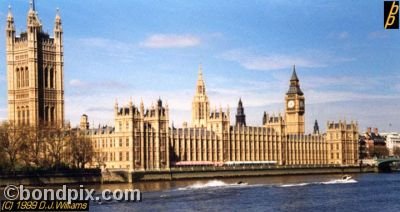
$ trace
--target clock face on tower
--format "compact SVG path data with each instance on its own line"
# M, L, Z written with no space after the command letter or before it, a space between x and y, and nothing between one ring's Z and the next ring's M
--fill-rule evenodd
M292 100L291 100L289 101L288 101L287 105L289 109L290 109L294 108L295 104L296 103Z
M304 108L304 101L300 101L300 102L299 105L300 103L300 108Z

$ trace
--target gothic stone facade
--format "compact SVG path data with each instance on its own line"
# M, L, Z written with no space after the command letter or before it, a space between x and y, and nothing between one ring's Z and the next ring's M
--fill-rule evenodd
M92 166L100 166L110 169L123 169L129 171L145 171L166 170L180 162L213 162L217 164L222 164L226 162L271 161L279 165L325 165L329 164L344 165L352 165L357 164L358 156L358 124L351 122L339 121L338 123L327 122L327 132L323 134L316 133L308 135L304 134L305 97L300 88L299 80L294 68L289 88L285 98L285 115L271 115L264 113L263 126L246 126L243 102L239 101L235 125L231 125L229 107L225 111L221 108L211 110L201 69L200 67L194 98L192 104L192 125L179 128L169 127L169 109L159 99L155 106L145 109L142 101L138 108L130 102L127 106L119 107L116 102L115 109L115 127L100 126L96 129L88 129L87 115L83 116L81 123L81 130L85 131L91 139L95 148L95 160Z
M58 13L55 18L53 37L50 36L42 30L42 25L32 3L31 7L27 15L27 27L26 31L17 36L15 31L14 18L10 8L7 16L6 33L7 76L8 88L8 119L10 123L17 124L28 124L32 125L47 124L62 126L64 122L64 101L63 78L63 32L61 23L61 19Z

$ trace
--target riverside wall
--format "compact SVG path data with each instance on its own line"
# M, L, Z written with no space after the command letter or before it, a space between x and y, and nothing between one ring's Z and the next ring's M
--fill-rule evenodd
M10 184L17 185L21 184L26 185L36 185L41 186L45 185L78 184L122 183L128 183L144 181L155 181L189 179L212 178L246 177L267 176L307 175L320 174L344 174L359 173L376 172L376 168L368 166L360 168L359 166L322 166L318 167L314 166L283 166L279 167L261 166L225 166L221 167L173 167L168 171L150 171L140 172L142 171L128 172L123 170L102 172L98 171L82 172L66 172L50 173L30 175L0 175L0 188Z
M45 173L25 174L15 174L13 175L9 174L5 175L0 173L0 188L11 184L14 185L38 185L36 186L51 185L72 184L76 185L83 184L94 184L102 182L102 175L100 170L85 170L81 171L69 171L49 172Z
M327 166L315 167L305 166L289 167L285 166L281 167L234 167L187 167L173 168L169 171L136 172L132 172L131 177L129 182L147 181L156 180L171 180L188 179L211 178L238 177L274 176L299 175L326 174L344 174L359 173L376 172L376 170L372 167L346 166Z

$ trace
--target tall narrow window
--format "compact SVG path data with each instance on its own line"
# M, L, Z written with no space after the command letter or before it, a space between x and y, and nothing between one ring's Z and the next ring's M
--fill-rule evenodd
M28 67L25 67L25 82L24 86L27 87L29 86L29 76Z
M45 88L49 87L48 86L48 70L46 66L44 73L45 72L44 80Z
M53 70L54 74L53 81L53 86L54 84L53 88L56 88L56 84L57 80L56 82L57 76L57 71L55 70Z
M21 68L20 71L21 76L20 77L20 86L22 87L26 86L24 84L24 79L25 75L24 68Z
M30 117L29 114L30 116L29 112L29 108L27 105L26 110L27 124L31 123L30 122Z
M22 114L22 119L21 117L22 121L22 124L25 124L25 112L24 107L21 108Z
M51 107L51 123L54 123L55 121L55 111L54 107Z
M18 89L20 86L20 75L19 68L17 68L16 71L16 75L17 81L16 79L17 87Z
M18 106L17 109L17 115L18 113L17 117L17 121L18 125L20 124L20 120L21 116L20 108Z
M48 122L49 120L49 108L47 105L45 108L45 117L44 118L45 122Z
M54 88L54 72L52 68L50 70L50 88Z

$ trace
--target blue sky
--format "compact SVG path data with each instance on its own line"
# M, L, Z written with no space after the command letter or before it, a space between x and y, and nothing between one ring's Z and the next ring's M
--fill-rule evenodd
M230 107L233 112L236 108L238 98L242 98L247 116L247 122L252 125L260 125L263 111L274 113L284 112L284 95L287 90L292 65L296 64L298 76L306 98L306 127L309 132L316 118L323 129L327 120L357 120L362 130L369 126L376 126L383 130L399 131L400 103L400 30L383 30L383 0L361 1L276 1L211 1L134 1L128 0L110 1L88 0L36 0L36 7L45 31L52 32L56 8L60 8L64 32L65 85L66 117L73 125L77 124L82 113L88 114L91 124L113 124L113 102L118 99L119 104L127 104L131 96L137 105L142 97L146 106L150 106L159 96L168 103L171 110L171 119L177 127L184 121L190 122L190 111L199 64L202 64L207 90L212 107ZM4 32L8 5L11 4L18 33L25 29L27 12L29 7L28 0L1 0L0 9L0 30ZM0 119L6 119L7 111L4 33L0 33L0 73Z

